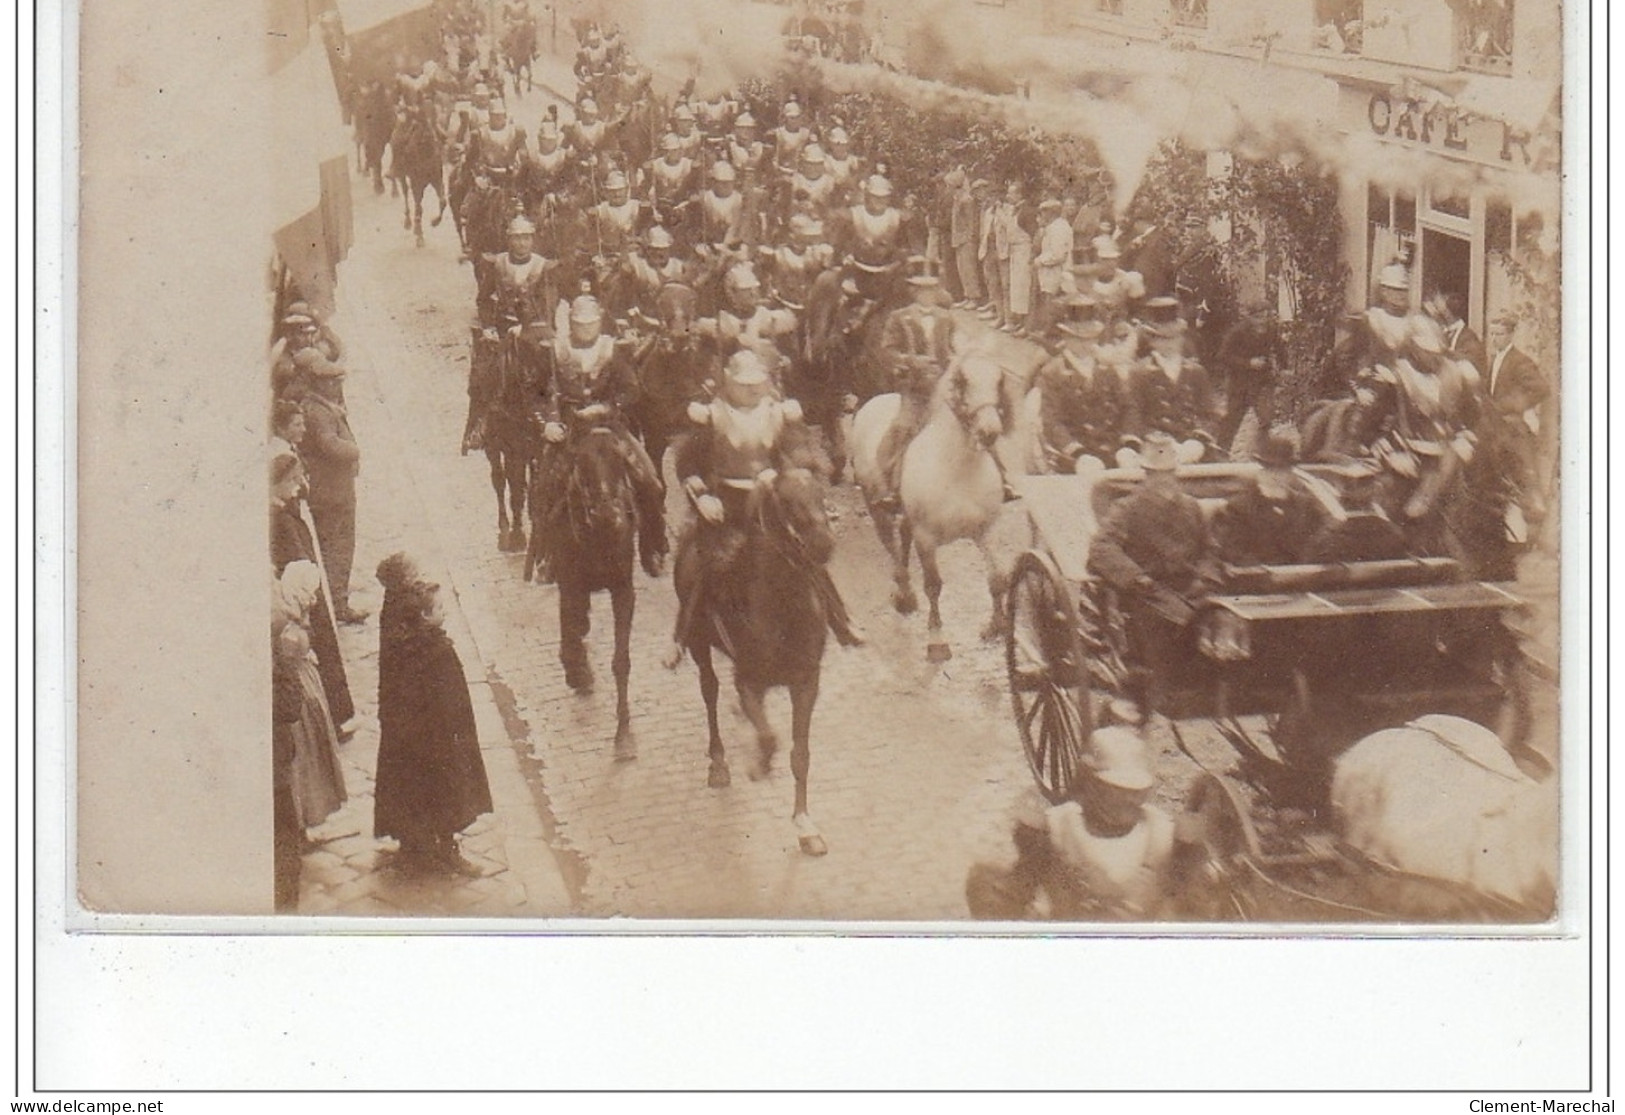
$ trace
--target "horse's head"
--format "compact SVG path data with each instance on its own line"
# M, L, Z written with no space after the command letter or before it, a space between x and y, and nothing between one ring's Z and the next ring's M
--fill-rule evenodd
M582 422L575 427L565 449L571 456L567 502L572 526L578 537L616 538L630 533L633 523L633 510L628 494L628 467L623 450L612 430L605 425Z
M763 530L778 547L795 561L823 566L833 554L835 541L829 522L825 502L825 487L821 476L812 468L797 466L781 472L767 485L759 490L759 514Z
M966 433L985 447L989 447L1004 433L1014 418L1010 372L998 360L986 353L970 353L952 362L942 382L948 405Z
M664 335L674 342L685 342L692 337L691 330L697 315L697 293L691 286L678 283L667 283L660 291L656 299L656 310Z

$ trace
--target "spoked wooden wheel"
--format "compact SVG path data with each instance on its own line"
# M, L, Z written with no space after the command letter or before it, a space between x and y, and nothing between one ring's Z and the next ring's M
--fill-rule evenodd
M1068 798L1082 772L1084 755L1093 725L1074 587L1062 577L1049 557L1029 552L1019 560L1009 591L1009 629L1007 637L1007 667L1013 710L1026 758L1043 794L1054 803Z

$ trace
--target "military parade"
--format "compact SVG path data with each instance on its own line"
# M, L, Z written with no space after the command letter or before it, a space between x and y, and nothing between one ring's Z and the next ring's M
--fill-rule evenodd
M860 854L813 820L821 806L863 812L867 780L820 781L821 717L885 718L880 659L902 655L934 685L996 688L1011 758L1030 777L981 807L1007 852L954 863L960 917L1006 920L1540 920L1556 901L1553 864L1499 850L1546 840L1536 804L1512 821L1489 799L1542 802L1553 781L1554 744L1514 622L1528 610L1519 570L1556 503L1552 416L1556 374L1519 349L1520 310L1500 310L1479 340L1454 292L1427 285L1414 255L1373 260L1373 304L1337 318L1322 376L1306 394L1276 285L1239 282L1219 291L1159 212L1130 196L1107 203L1105 162L1071 164L1054 180L882 145L886 134L793 65L776 83L661 72L606 9L563 20L525 0L439 0L437 52L349 62L354 189L389 215L389 250L429 252L445 289L458 289L456 435L411 450L425 471L490 470L478 544L557 618L550 670L573 695L595 692L594 599L609 597L614 705L563 730L605 739L604 770L649 764L648 730L682 694L704 719L704 790L733 793L717 655L730 661L754 779L773 785L780 756L775 690L788 693L790 793L773 799L799 854L837 873ZM449 597L463 595L395 552L376 570L385 600L376 622L357 602L358 443L346 412L347 346L313 292L284 281L276 293L270 362L279 909L301 909L301 871L349 795L339 757L364 721L343 660L369 639L379 678L374 838L400 844L378 867L416 878L480 878L486 869L458 844L494 806L456 653L441 628ZM790 54L835 66L873 65L849 4L797 7ZM698 676L657 708L636 701L634 632L660 626L653 672ZM1403 790L1447 783L1451 826L1418 826ZM951 580L975 569L987 585L987 613L967 617ZM954 673L986 658L988 677ZM857 680L824 687L832 666Z

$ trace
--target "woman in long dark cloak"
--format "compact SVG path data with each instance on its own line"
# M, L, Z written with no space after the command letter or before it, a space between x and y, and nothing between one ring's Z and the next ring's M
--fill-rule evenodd
M398 866L410 870L447 870L476 875L479 870L462 858L454 837L477 818L493 809L462 662L444 628L437 586L418 580L408 558L395 554L377 570L387 593L380 618L379 705L380 738L375 791L374 835L400 841Z

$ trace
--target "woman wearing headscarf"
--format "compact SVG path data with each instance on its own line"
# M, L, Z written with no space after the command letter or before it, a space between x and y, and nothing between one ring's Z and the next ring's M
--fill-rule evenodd
M408 558L398 554L384 560L377 572L386 592L380 627L378 715L380 734L375 793L374 835L400 841L399 866L407 870L480 874L460 853L455 835L493 807L461 659L444 630L438 585L422 581Z
M299 827L306 830L321 824L348 800L337 752L337 737L311 646L309 626L311 610L320 593L320 572L312 562L296 561L284 568L273 601L273 629L276 653L283 671L297 680L300 698L297 721L291 725L294 748L289 774L292 797Z
M303 467L295 453L281 449L273 441L273 455L270 470L270 541L272 565L279 576L290 562L305 561L320 567L313 533L302 512L302 493L305 482ZM340 650L324 577L317 599L311 610L309 629L318 669L329 707L342 741L354 733L355 708Z

